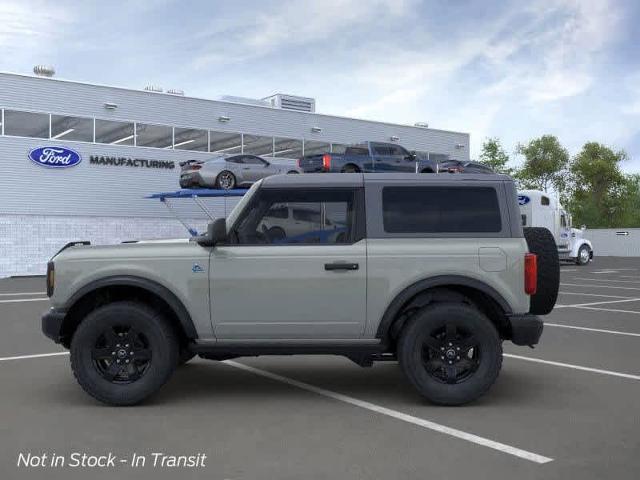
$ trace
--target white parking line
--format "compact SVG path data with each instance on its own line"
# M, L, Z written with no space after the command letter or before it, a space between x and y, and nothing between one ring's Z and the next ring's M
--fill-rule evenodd
M635 375L631 374L599 369L572 364L558 362L529 357L510 354L506 353L502 355L505 357L511 358L543 364L562 367L572 369L589 372L636 380L640 380L640 375Z
M39 358L55 356L69 355L69 351L64 351L62 352L47 353L41 354L25 355L9 357L0 357L0 361L6 361L26 359Z
M579 330L591 332L611 334L619 335L636 337L640 337L640 333L625 332L613 330L601 329L568 325L544 322L545 327L547 326Z
M581 307L575 307L575 308L588 310L601 311L611 312L618 313L623 313L636 314L640 315L640 312L636 311L617 309L611 309L599 307L583 306Z
M640 298L628 298L624 299L612 300L577 304L565 305L557 305L553 308L571 308L584 307L588 306L605 304L622 303L629 302L640 301Z
M622 299L633 298L633 297L620 296L616 295L612 295L596 294L592 293L574 292L567 292L559 291L559 294L564 295L569 295L588 296L599 297L614 298L618 298Z
M0 303L17 303L26 302L43 301L47 301L50 299L47 297L43 298L22 299L0 300Z
M0 296L17 296L40 295L44 295L47 293L45 292L21 292L17 293L0 293Z
M640 287L630 287L618 286L604 285L582 284L566 283L562 283L561 281L560 285L563 286L571 286L587 288L607 288L611 289L634 290L640 290Z
M640 280L632 281L634 280L627 280L607 279L603 279L597 278L597 279L582 277L572 277L571 281L572 280L582 280L590 282L603 282L601 281L618 283L631 284L636 284L640 283Z
M464 440L518 457L535 463L542 464L553 461L553 459L469 433L426 420L365 401L312 385L233 361L228 360L223 362L230 366L247 371L260 376L283 383L358 407L384 415L409 423Z

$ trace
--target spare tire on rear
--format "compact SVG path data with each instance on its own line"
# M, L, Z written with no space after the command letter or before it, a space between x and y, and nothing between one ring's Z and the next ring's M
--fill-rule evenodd
M553 235L548 229L541 227L524 227L523 232L528 245L529 251L537 256L537 287L536 294L531 297L529 313L539 315L545 315L551 312L557 300L560 280L560 268L557 247Z

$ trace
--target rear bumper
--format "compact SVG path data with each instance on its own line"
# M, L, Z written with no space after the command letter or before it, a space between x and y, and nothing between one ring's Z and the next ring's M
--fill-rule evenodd
M62 329L66 315L66 312L52 308L42 316L42 330L45 336L51 339L56 343L61 343L63 339L62 333Z
M529 314L525 314L521 315L513 315L508 317L511 325L511 329L512 335L511 339L514 344L522 346L532 346L538 343L543 330L543 321L537 316Z

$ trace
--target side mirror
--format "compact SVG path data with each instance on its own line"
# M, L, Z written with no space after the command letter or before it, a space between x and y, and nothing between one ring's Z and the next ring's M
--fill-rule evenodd
M417 159L417 155L415 151L411 151L405 158L405 159L410 161L414 161Z
M219 218L214 221L208 223L206 234L202 235L197 238L198 243L203 246L214 246L221 243L226 243L227 237L226 218Z
M582 226L581 224L581 230L584 231L587 229L587 226L583 224Z

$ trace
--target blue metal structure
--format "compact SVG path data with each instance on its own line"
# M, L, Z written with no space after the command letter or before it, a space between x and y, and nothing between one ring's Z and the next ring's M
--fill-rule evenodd
M167 208L170 213L186 228L190 235L195 236L199 235L198 231L194 228L190 227L173 209L169 201L175 199L192 199L209 218L210 220L214 220L214 217L204 204L200 200L200 198L242 197L247 190L243 189L232 189L228 190L214 189L182 189L174 192L161 192L152 194L144 197L148 199L159 199Z

